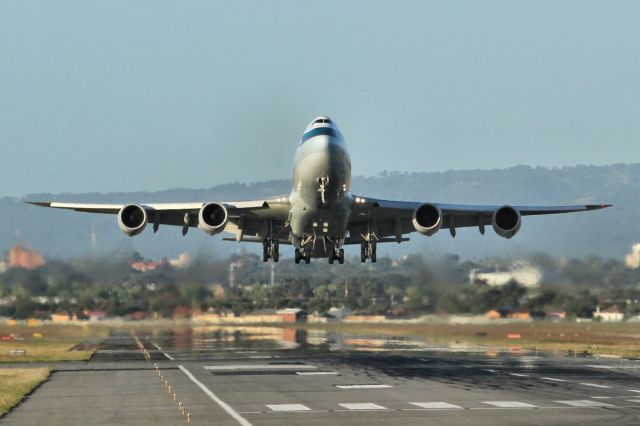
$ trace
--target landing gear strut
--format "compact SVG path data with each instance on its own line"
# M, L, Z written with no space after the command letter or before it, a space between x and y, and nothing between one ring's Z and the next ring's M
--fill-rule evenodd
M335 260L338 260L339 264L343 264L344 262L344 249L340 248L337 248L337 245L333 250L333 252L328 254L328 260L329 264L333 264Z
M264 239L263 242L263 262L267 262L270 257L275 262L279 262L279 242L276 240L272 240Z
M361 263L365 263L367 259L370 259L373 264L377 261L376 250L377 243L374 241L366 241L361 243Z

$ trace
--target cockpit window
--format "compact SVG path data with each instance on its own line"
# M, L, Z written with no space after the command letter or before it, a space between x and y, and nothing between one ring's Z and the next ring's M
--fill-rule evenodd
M318 119L314 121L314 124L318 124L322 123L331 124L331 120L329 119Z

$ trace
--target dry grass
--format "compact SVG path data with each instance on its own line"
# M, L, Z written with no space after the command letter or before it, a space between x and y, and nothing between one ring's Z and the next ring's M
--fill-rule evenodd
M34 388L47 379L50 373L50 368L7 368L5 369L0 369L0 416L2 416L21 401L25 395L29 394Z
M67 361L88 360L95 351L95 347L84 347L80 349L74 348L86 339L108 335L108 329L101 327L80 326L74 325L48 325L32 327L22 325L12 326L1 325L0 330L0 335L13 334L20 336L23 340L0 341L0 362L49 361ZM26 350L25 355L12 355L11 350ZM34 333L40 333L42 338L34 337Z

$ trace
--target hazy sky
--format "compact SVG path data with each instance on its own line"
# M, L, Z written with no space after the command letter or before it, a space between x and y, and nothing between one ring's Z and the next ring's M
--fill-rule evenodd
M640 161L640 1L617 1L319 1L17 1L0 1L0 196L44 192L71 192L153 190L175 187L206 187L233 181L245 182L290 177L293 154L303 129L314 116L326 113L338 122L350 145L354 174L372 175L384 170L412 171L504 167L519 164L550 166Z

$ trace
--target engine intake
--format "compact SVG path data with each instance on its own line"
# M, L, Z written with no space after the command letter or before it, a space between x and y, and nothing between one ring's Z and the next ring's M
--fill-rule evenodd
M139 234L145 229L148 219L148 215L146 209L140 205L134 204L126 205L121 208L118 214L118 224L121 230L127 235L131 237Z
M504 206L495 210L492 217L492 225L495 232L500 236L504 238L511 238L520 230L521 224L521 214L516 208L509 206Z
M439 207L433 204L425 203L416 208L413 213L412 223L417 232L427 236L430 236L434 234L441 228L443 220L443 216Z
M205 231L208 235L214 235L224 230L225 227L228 220L228 212L225 206L217 202L205 204L200 210L198 218L198 227Z

